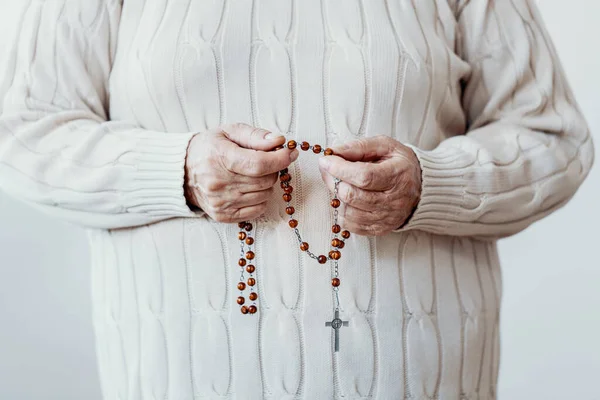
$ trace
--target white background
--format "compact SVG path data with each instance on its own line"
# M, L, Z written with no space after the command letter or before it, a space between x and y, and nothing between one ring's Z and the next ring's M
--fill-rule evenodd
M503 266L504 292L502 314L502 352L499 396L500 400L600 400L600 205L600 167L596 166L583 186L568 206L516 236L501 242L500 251ZM99 385L97 380L90 312L88 251L84 231L50 219L0 194L0 400L100 400ZM543 0L540 5L571 82L595 136L597 157L600 161L600 2L593 0ZM10 26L11 17L6 7L19 2L0 0L0 46ZM0 47L0 75L2 70L6 47Z

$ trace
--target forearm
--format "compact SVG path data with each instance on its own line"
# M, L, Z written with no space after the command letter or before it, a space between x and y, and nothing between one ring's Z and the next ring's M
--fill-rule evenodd
M515 0L508 2L472 0L463 3L457 16L458 35L457 52L471 67L471 74L464 87L462 97L468 129L465 135L444 140L437 148L429 150L415 149L423 169L423 189L420 203L413 217L405 229L421 229L441 234L498 237L514 234L563 205L572 197L590 170L594 158L592 140L586 123L572 94L559 60L534 3L530 0Z
M31 111L12 117L7 113L0 120L0 188L9 194L41 208L50 213L81 225L102 228L115 228L146 224L174 217L195 216L187 206L183 192L185 154L192 133L170 134L145 130L115 122L100 122L82 112L44 113L40 111Z
M574 194L587 175L593 161L593 145L584 125L580 127L582 134L578 137L562 137L528 130L522 127L498 124L492 124L463 137L459 137L448 140L432 151L414 149L421 163L423 184L421 200L414 215L404 229L419 229L439 234L465 236L479 236L492 238L508 236L518 232L564 205Z

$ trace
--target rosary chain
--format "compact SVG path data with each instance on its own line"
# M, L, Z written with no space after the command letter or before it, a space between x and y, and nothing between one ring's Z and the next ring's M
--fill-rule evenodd
M338 197L339 183L342 181L336 177L334 180L334 194L333 199L337 199ZM304 241L297 227L293 229L299 244L302 244ZM311 259L317 260L318 256L311 251L306 249L306 253ZM337 225L339 212L337 208L335 208L333 213L334 215L334 225ZM334 259L336 267L336 273L335 277L339 277L339 273L337 273L337 264L339 263ZM287 207L291 207L291 202L287 202ZM293 215L289 215L289 220L293 219ZM334 234L334 238L338 238L338 234ZM290 186L286 181L285 186ZM328 257L329 260L334 260L330 257Z
M304 241L298 227L298 222L293 216L295 209L291 204L293 188L290 184L291 177L287 168L280 172L281 187L284 191L283 199L287 203L286 212L289 216L289 225L293 230L299 244L300 249L320 264L324 264L328 261L332 262L333 269L332 288L335 298L335 310L340 311L339 287L340 283L339 264L338 260L341 256L340 249L344 248L344 241L350 237L349 231L342 231L338 224L339 218L338 208L341 204L338 198L340 179L334 178L333 198L330 203L333 208L333 219L331 249L327 255L317 255L310 251L308 243ZM244 305L245 301L243 294L244 289L248 288L250 292L250 300L254 302L258 297L254 287L257 281L253 276L256 267L251 264L256 255L252 251L254 239L248 236L254 228L250 222L242 222L238 224L241 230L239 234L240 242L240 255L239 266L241 267L239 288L241 293L238 299L243 314L254 314L258 310L254 303L249 307ZM324 149L319 145L310 145L306 142L299 143L291 139L287 144L276 149L286 148L295 149L298 145L303 151L311 150L316 154L333 155L332 149L328 148ZM247 282L245 272L249 274ZM337 338L336 340L336 352L337 350ZM338 319L333 321L342 321Z

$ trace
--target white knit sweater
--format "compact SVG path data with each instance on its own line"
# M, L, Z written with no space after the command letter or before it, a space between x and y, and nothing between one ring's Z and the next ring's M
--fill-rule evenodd
M594 162L591 139L532 0L51 0L20 0L27 4L15 19L15 44L8 47L0 89L6 92L0 124L0 187L5 191L52 214L89 228L92 248L94 319L103 392L107 399L421 399L494 399L498 367L498 322L501 282L495 239L518 232L568 202ZM414 147L423 168L423 198L409 224L399 232L376 238L353 236L340 260L342 316L350 325L341 329L341 352L333 353L331 328L324 327L332 315L331 271L300 254L276 194L268 213L256 225L259 314L242 316L236 303L238 245L235 225L222 225L188 209L182 191L186 148L191 135L228 122L245 122L314 143L326 145L383 133ZM304 236L316 247L326 251L331 223L327 192L317 170L316 157L301 158L293 167L296 206Z

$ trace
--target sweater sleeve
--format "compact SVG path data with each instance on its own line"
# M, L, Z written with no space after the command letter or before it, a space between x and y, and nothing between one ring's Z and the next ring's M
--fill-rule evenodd
M471 67L470 78L464 83L463 106L469 129L466 134L444 140L438 147L432 150L413 148L421 164L423 183L421 200L413 216L401 231L416 229L444 235L475 236L492 239L517 233L565 204L574 194L589 172L594 158L592 141L588 128L569 87L560 63L534 2L530 0L493 1L489 0L459 1L457 12L458 35L457 52Z
M51 1L30 1L21 22L13 83L5 96L3 113L0 117L0 188L9 194L68 221L89 227L110 229L146 224L175 217L199 216L187 207L183 191L185 158L189 141L194 133L167 133L143 129L133 124L109 121L108 110L109 95L107 86L115 50L122 0L55 0Z

